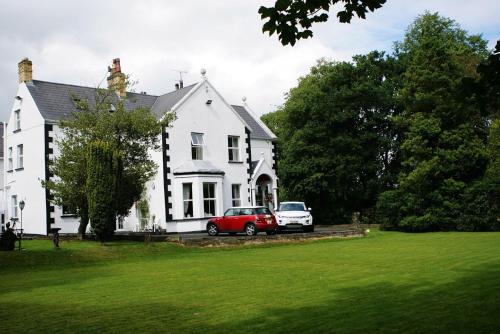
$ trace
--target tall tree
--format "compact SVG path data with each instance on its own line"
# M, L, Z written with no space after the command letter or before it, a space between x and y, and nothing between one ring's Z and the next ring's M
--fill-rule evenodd
M489 159L487 169L483 178L479 181L473 183L465 192L463 198L463 213L460 219L458 228L462 230L474 231L483 230L500 230L500 100L500 41L498 41L495 49L490 55L487 60L479 65L477 70L481 77L478 82L467 81L466 89L464 89L464 94L474 94L484 114L491 118L491 125L489 129L489 133L487 151Z
M149 151L159 149L159 137L162 126L168 126L176 116L170 113L165 113L160 122L149 109L141 108L130 110L125 109L125 100L118 99L112 86L110 89L96 89L96 94L93 99L87 100L74 95L75 110L70 118L60 121L63 136L58 142L60 149L60 154L51 165L51 170L57 178L45 184L53 191L55 204L65 205L80 217L79 234L83 237L89 221L87 197L88 190L86 186L87 174L87 150L90 143L96 141L102 141L108 143L114 152L119 152L120 158L115 161L119 169L115 185L116 189L113 205L116 216L126 216L134 202L139 200L145 184L156 172L157 166L149 155Z
M384 194L379 202L379 209L383 210L392 208L396 210L384 212L386 224L397 224L397 228L409 231L444 230L454 229L461 212L461 197L465 189L484 174L488 159L485 144L488 132L487 121L473 97L462 95L462 86L466 78L477 80L476 66L487 56L486 42L479 36L470 35L459 27L455 21L442 17L437 14L426 13L417 19L407 30L404 41L396 45L396 55L406 69L402 78L402 88L397 92L405 109L399 121L406 127L405 137L401 147L403 169L399 179L399 188L392 193Z
M322 61L312 68L311 73L300 80L298 87L291 90L283 107L273 115L267 115L262 118L269 126L277 131L281 151L279 175L284 192L279 193L283 197L295 200L304 200L313 208L317 223L341 223L350 221L351 216L354 211L368 212L375 203L378 193L390 183L392 167L396 162L391 151L393 132L391 118L397 110L393 96L396 70L394 61L378 51L368 55L354 57L353 63L335 63Z
M360 18L365 19L367 12L372 12L381 7L387 0L317 0L313 1L307 0L276 0L274 6L269 7L261 6L258 11L262 19L267 21L263 26L262 30L270 35L276 33L280 41L284 45L289 44L293 46L299 39L305 39L314 36L311 28L314 23L324 22L329 19L328 13L335 5L339 4L341 8L337 13L337 17L341 23L349 23L355 15Z
M116 187L117 165L114 161L117 156L113 151L110 144L102 141L94 141L89 143L87 150L87 160L86 173L87 171L86 185L88 209L91 226L98 240L104 241L110 238L115 230L116 214L114 205L116 193Z

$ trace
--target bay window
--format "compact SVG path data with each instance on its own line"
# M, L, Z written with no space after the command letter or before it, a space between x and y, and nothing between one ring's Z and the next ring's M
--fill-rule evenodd
M193 217L193 198L192 183L183 183L183 216L184 218L188 218Z
M203 183L203 190L204 212L204 216L207 217L215 216L216 214L216 183Z

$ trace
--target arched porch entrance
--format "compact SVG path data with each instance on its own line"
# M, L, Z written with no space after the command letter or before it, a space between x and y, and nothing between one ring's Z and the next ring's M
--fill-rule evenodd
M277 193L275 184L273 186L273 181L271 177L267 174L261 174L257 179L255 183L254 196L254 204L258 206L264 206L270 209L270 210L274 210L276 203L276 197Z

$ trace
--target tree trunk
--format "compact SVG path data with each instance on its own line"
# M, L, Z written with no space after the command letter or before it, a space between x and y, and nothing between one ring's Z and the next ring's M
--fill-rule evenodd
M80 216L80 222L78 230L78 239L80 240L84 240L86 237L86 231L88 224L89 220L88 209L88 208L85 204L85 207L81 209Z

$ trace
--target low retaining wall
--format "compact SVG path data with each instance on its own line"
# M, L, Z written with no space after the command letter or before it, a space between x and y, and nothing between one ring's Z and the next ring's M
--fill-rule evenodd
M349 231L321 232L315 233L289 233L273 235L265 235L247 236L243 235L229 236L223 236L211 237L209 236L197 238L184 238L179 235L177 242L186 246L212 247L216 247L238 245L287 242L293 241L312 240L335 238L340 238L361 237L365 236L364 232L351 230Z

